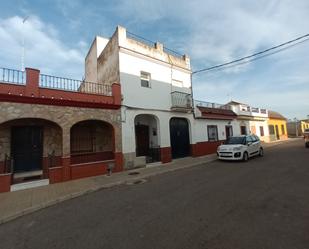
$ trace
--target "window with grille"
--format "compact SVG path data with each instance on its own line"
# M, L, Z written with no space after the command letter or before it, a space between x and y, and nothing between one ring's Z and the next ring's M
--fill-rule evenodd
M218 141L218 130L216 125L209 125L207 126L208 136L208 140L211 141Z
M92 152L94 151L95 140L93 128L92 126L78 125L74 127L73 127L71 131L71 153L74 154Z

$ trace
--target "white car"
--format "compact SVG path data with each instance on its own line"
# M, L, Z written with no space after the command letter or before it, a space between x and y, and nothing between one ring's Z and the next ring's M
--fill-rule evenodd
M263 156L264 153L261 144L260 139L255 135L244 135L240 136L236 136L230 137L221 145L217 148L217 153L218 159L223 160L240 160L247 161L250 157L257 156L255 155Z

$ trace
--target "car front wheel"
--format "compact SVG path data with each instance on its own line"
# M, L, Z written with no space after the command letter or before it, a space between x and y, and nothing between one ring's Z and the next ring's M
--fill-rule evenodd
M259 156L262 157L263 157L264 153L263 148L260 148L259 152Z
M246 161L244 162L248 161L248 153L246 152L244 152L243 157L243 161Z

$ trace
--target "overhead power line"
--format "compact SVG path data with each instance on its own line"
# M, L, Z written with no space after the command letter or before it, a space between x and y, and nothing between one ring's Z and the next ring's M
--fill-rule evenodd
M301 36L289 41L280 44L264 50L238 59L232 60L232 61L220 64L206 68L195 71L191 74L195 74L221 68L223 67L228 68L234 66L236 66L233 64L237 63L236 65L240 65L243 64L248 63L255 60L260 59L267 56L280 52L286 49L298 44L309 40L309 39L306 39L302 41L299 41L305 38L309 38L309 34L305 35ZM289 47L285 48L283 48L277 51L273 51L279 48L286 46L286 45L290 45ZM267 53L271 51L272 51L274 52L267 54ZM296 42L298 43L294 44L292 44ZM230 67L225 67L228 66Z

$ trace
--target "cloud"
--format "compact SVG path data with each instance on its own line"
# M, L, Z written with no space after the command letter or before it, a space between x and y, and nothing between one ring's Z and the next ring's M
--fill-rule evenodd
M2 66L11 68L20 69L21 65L22 46L23 34L25 41L25 67L32 67L40 69L42 73L68 77L81 78L84 73L84 56L87 50L86 49L85 42L81 40L75 44L65 44L60 38L60 32L52 25L44 22L36 16L32 16L22 25L22 18L18 16L14 16L6 19L0 19L0 38L1 42L0 51L0 62Z

